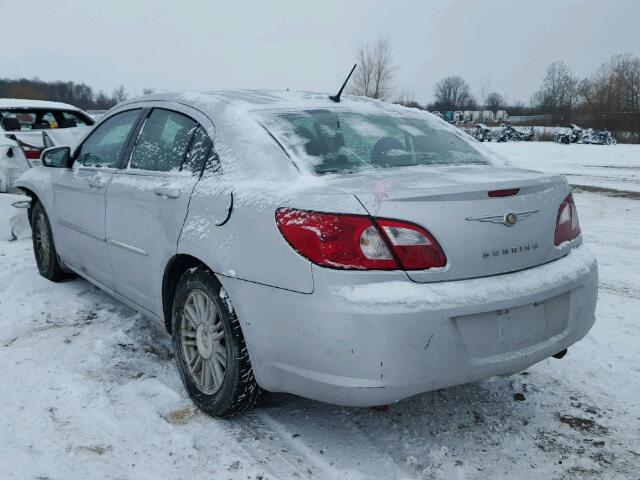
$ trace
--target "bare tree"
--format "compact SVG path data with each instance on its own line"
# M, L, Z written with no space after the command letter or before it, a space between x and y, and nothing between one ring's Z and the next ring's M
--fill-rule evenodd
M533 96L532 103L543 111L551 113L553 118L553 122L559 122L562 115L567 116L566 121L570 120L572 110L577 103L579 97L578 80L571 72L565 63L561 61L556 61L548 66L542 85L538 92Z
M432 108L444 111L451 110L460 110L475 107L475 100L472 95L468 84L461 76L450 76L443 79L436 84L435 91L435 102Z
M393 76L394 72L393 61L393 49L389 37L379 37L373 45L368 44L360 47L357 56L357 61L358 67L352 80L348 88L348 93L378 99L384 100L390 97L392 90Z
M113 96L112 94L114 100L118 103L125 101L128 97L128 93L125 88L122 84L115 89L114 88Z
M634 131L640 140L640 58L629 54L614 56L600 67L595 74L581 82L579 88L580 95L584 98L589 114L593 115L598 126L614 130Z
M488 77L483 77L481 81L480 88L480 99L482 103L482 105L487 105L487 99L489 94L490 86L491 88L491 83Z
M114 106L118 102L116 102L106 94L101 91L96 95L95 103L94 104L94 108L98 110L107 110Z
M415 95L412 89L403 88L400 93L393 101L393 103L413 108L424 109L415 99Z
M484 104L487 108L495 113L498 110L505 105L505 100L502 95L496 92L490 92L486 97Z

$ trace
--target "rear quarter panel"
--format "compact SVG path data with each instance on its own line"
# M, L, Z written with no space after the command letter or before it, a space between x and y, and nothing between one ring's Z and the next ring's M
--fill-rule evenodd
M330 192L316 192L292 191L292 185L262 187L254 185L235 185L231 188L220 187L220 178L202 179L196 187L192 196L186 221L181 234L178 249L179 253L190 254L205 262L217 274L232 278L254 282L303 293L313 293L312 264L298 254L281 235L274 219L277 208L284 207L334 212L367 214L353 195L337 195ZM220 218L220 209L215 205L226 202L223 196L233 191L233 209L227 221L222 225L216 225L216 218Z

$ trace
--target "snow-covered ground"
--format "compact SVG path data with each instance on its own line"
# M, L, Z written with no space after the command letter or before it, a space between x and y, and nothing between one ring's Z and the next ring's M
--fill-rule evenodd
M598 191L603 188L619 190L628 196L640 198L640 146L630 144L620 144L613 146L578 144L567 145L550 142L532 142L527 145L523 145L519 142L508 142L506 143L484 143L488 148L505 156L517 166L546 172L566 175L570 183L580 189L594 191Z
M600 260L601 285L596 324L588 337L571 348L563 360L548 359L521 374L427 393L392 405L387 411L336 407L281 394L269 395L256 410L238 419L214 420L195 410L183 391L173 362L170 341L162 326L142 317L79 278L56 285L38 276L29 239L8 242L8 218L14 196L0 195L0 401L0 479L268 479L277 478L384 479L416 478L437 479L559 479L572 478L639 479L640 467L640 198L632 192L640 192L640 146L607 147L537 143L490 144L520 166L568 174L573 183L598 189L582 188L575 197L585 238Z

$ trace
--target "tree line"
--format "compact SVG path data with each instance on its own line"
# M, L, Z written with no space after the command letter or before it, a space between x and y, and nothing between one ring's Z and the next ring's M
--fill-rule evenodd
M550 64L545 72L540 86L527 105L521 102L508 102L505 96L488 88L488 81L483 81L477 97L463 76L454 75L443 78L435 85L433 102L422 106L406 91L400 94L395 93L394 82L395 69L392 44L389 37L379 37L375 42L359 47L356 56L358 67L348 88L349 93L384 100L389 100L408 106L432 111L487 110L496 111L504 108L511 115L545 115L538 124L551 125L564 125L574 122L584 126L620 132L631 132L640 142L640 58L631 54L615 55L587 78L579 79L563 61L556 61ZM128 98L128 93L122 84L109 95L102 91L96 93L87 84L68 81L47 82L37 79L23 79L0 79L0 98L5 97L49 100L65 102L89 110L105 110ZM153 93L152 89L144 89L143 94Z
M128 93L123 85L116 87L110 95L102 91L96 92L89 86L83 83L77 83L70 81L59 81L49 82L36 79L23 79L0 79L0 98L14 98L57 101L71 104L85 110L105 110L109 109L118 103L128 98ZM151 90L146 90L142 93L151 93Z
M483 81L478 96L474 95L467 81L462 76L454 75L443 78L435 85L433 102L422 106L406 92L394 96L394 75L395 69L392 46L389 37L380 37L374 43L360 47L356 55L358 66L349 90L351 94L386 100L412 107L433 111L458 111L484 109L494 111L505 109L512 115L540 115L545 117L537 121L544 125L566 125L573 122L580 123L584 126L620 132L629 132L635 136L636 141L640 141L640 57L629 53L616 55L601 65L592 75L582 79L575 76L563 61L555 61L548 66L542 78L541 85L531 98L528 106L522 102L508 102L506 96L489 89L487 81Z

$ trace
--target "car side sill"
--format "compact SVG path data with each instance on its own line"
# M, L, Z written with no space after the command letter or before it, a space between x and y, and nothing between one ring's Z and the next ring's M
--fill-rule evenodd
M89 276L85 273L75 268L67 263L65 263L64 266L89 282L122 303L123 303L132 309L146 316L154 319L158 321L162 321L157 315L132 301L115 291Z

